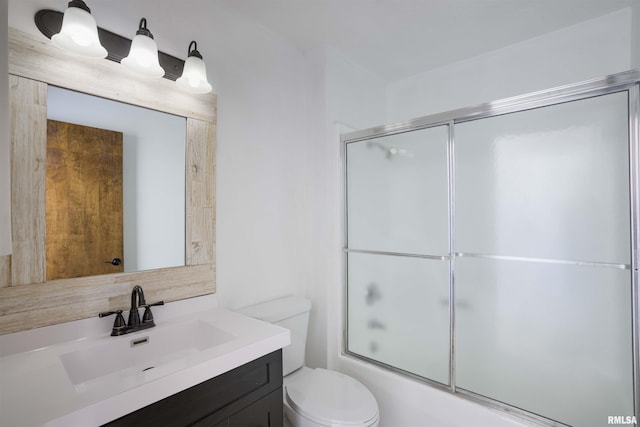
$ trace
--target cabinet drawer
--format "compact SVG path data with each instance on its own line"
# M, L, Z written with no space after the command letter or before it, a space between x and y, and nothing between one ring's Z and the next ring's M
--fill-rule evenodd
M282 406L282 352L279 350L185 390L124 416L104 425L109 427L140 426L158 426L171 427L200 426L204 425L213 426L218 424L225 425L224 421L254 403L278 390L279 405ZM271 424L275 426L282 425L280 420L280 424Z
M221 422L212 420L217 418L217 413L210 417L206 417L190 427L283 427L283 415L282 388L279 388L268 395L249 405Z

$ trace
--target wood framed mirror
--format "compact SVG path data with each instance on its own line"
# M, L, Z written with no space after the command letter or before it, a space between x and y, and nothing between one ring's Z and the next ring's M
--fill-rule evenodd
M127 309L131 289L136 285L142 285L149 300L172 301L206 294L215 293L215 200L216 98L214 94L197 95L181 92L171 80L139 77L125 70L116 62L80 58L66 54L53 46L44 38L37 38L9 27L10 130L11 154L12 254L0 258L0 335L95 316L98 312L113 309ZM45 167L47 135L47 89L50 85L172 114L186 118L185 189L185 266L46 281L45 253Z

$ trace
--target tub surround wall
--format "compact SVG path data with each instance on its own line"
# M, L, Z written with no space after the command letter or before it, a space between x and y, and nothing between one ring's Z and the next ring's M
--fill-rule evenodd
M631 8L625 8L615 12L593 19L482 55L458 62L389 84L387 88L387 124L501 99L626 71L632 68L630 58L633 54L632 47Z
M0 288L0 334L13 332L90 317L101 311L128 308L128 300L132 286L141 285L145 290L148 301L172 301L215 292L215 156L216 96L212 94L196 96L179 91L173 82L163 79L152 81L125 72L119 64L107 60L93 61L70 56L46 43L42 37L36 38L18 30L9 29L9 60L11 111L12 169L12 212L13 242L10 266L1 264L0 277L6 277L10 267L11 285ZM131 273L124 273L44 282L44 169L39 167L46 143L46 83L187 117L186 154L186 266Z

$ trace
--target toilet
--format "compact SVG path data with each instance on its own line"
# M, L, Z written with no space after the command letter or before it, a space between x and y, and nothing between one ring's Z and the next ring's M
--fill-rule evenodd
M251 306L238 310L243 314L290 329L291 345L283 349L283 383L284 425L290 427L378 427L379 413L377 402L371 392L358 381L344 374L324 369L314 369L304 366L307 331L311 304L309 300L299 297L287 297Z

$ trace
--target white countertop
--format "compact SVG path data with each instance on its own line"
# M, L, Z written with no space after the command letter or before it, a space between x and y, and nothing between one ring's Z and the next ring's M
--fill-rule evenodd
M60 359L61 355L92 345L107 345L114 340L127 340L150 333L151 329L117 337L110 336L113 317L106 319L88 319L4 336L0 336L0 427L52 426L98 426L226 372L290 344L289 330L224 309L216 308L210 297L200 297L153 308L157 328L197 320L205 321L233 336L232 340L202 351L193 357L185 358L178 371L162 373L162 369L152 370L121 383L110 381L97 386L82 388L73 385Z

